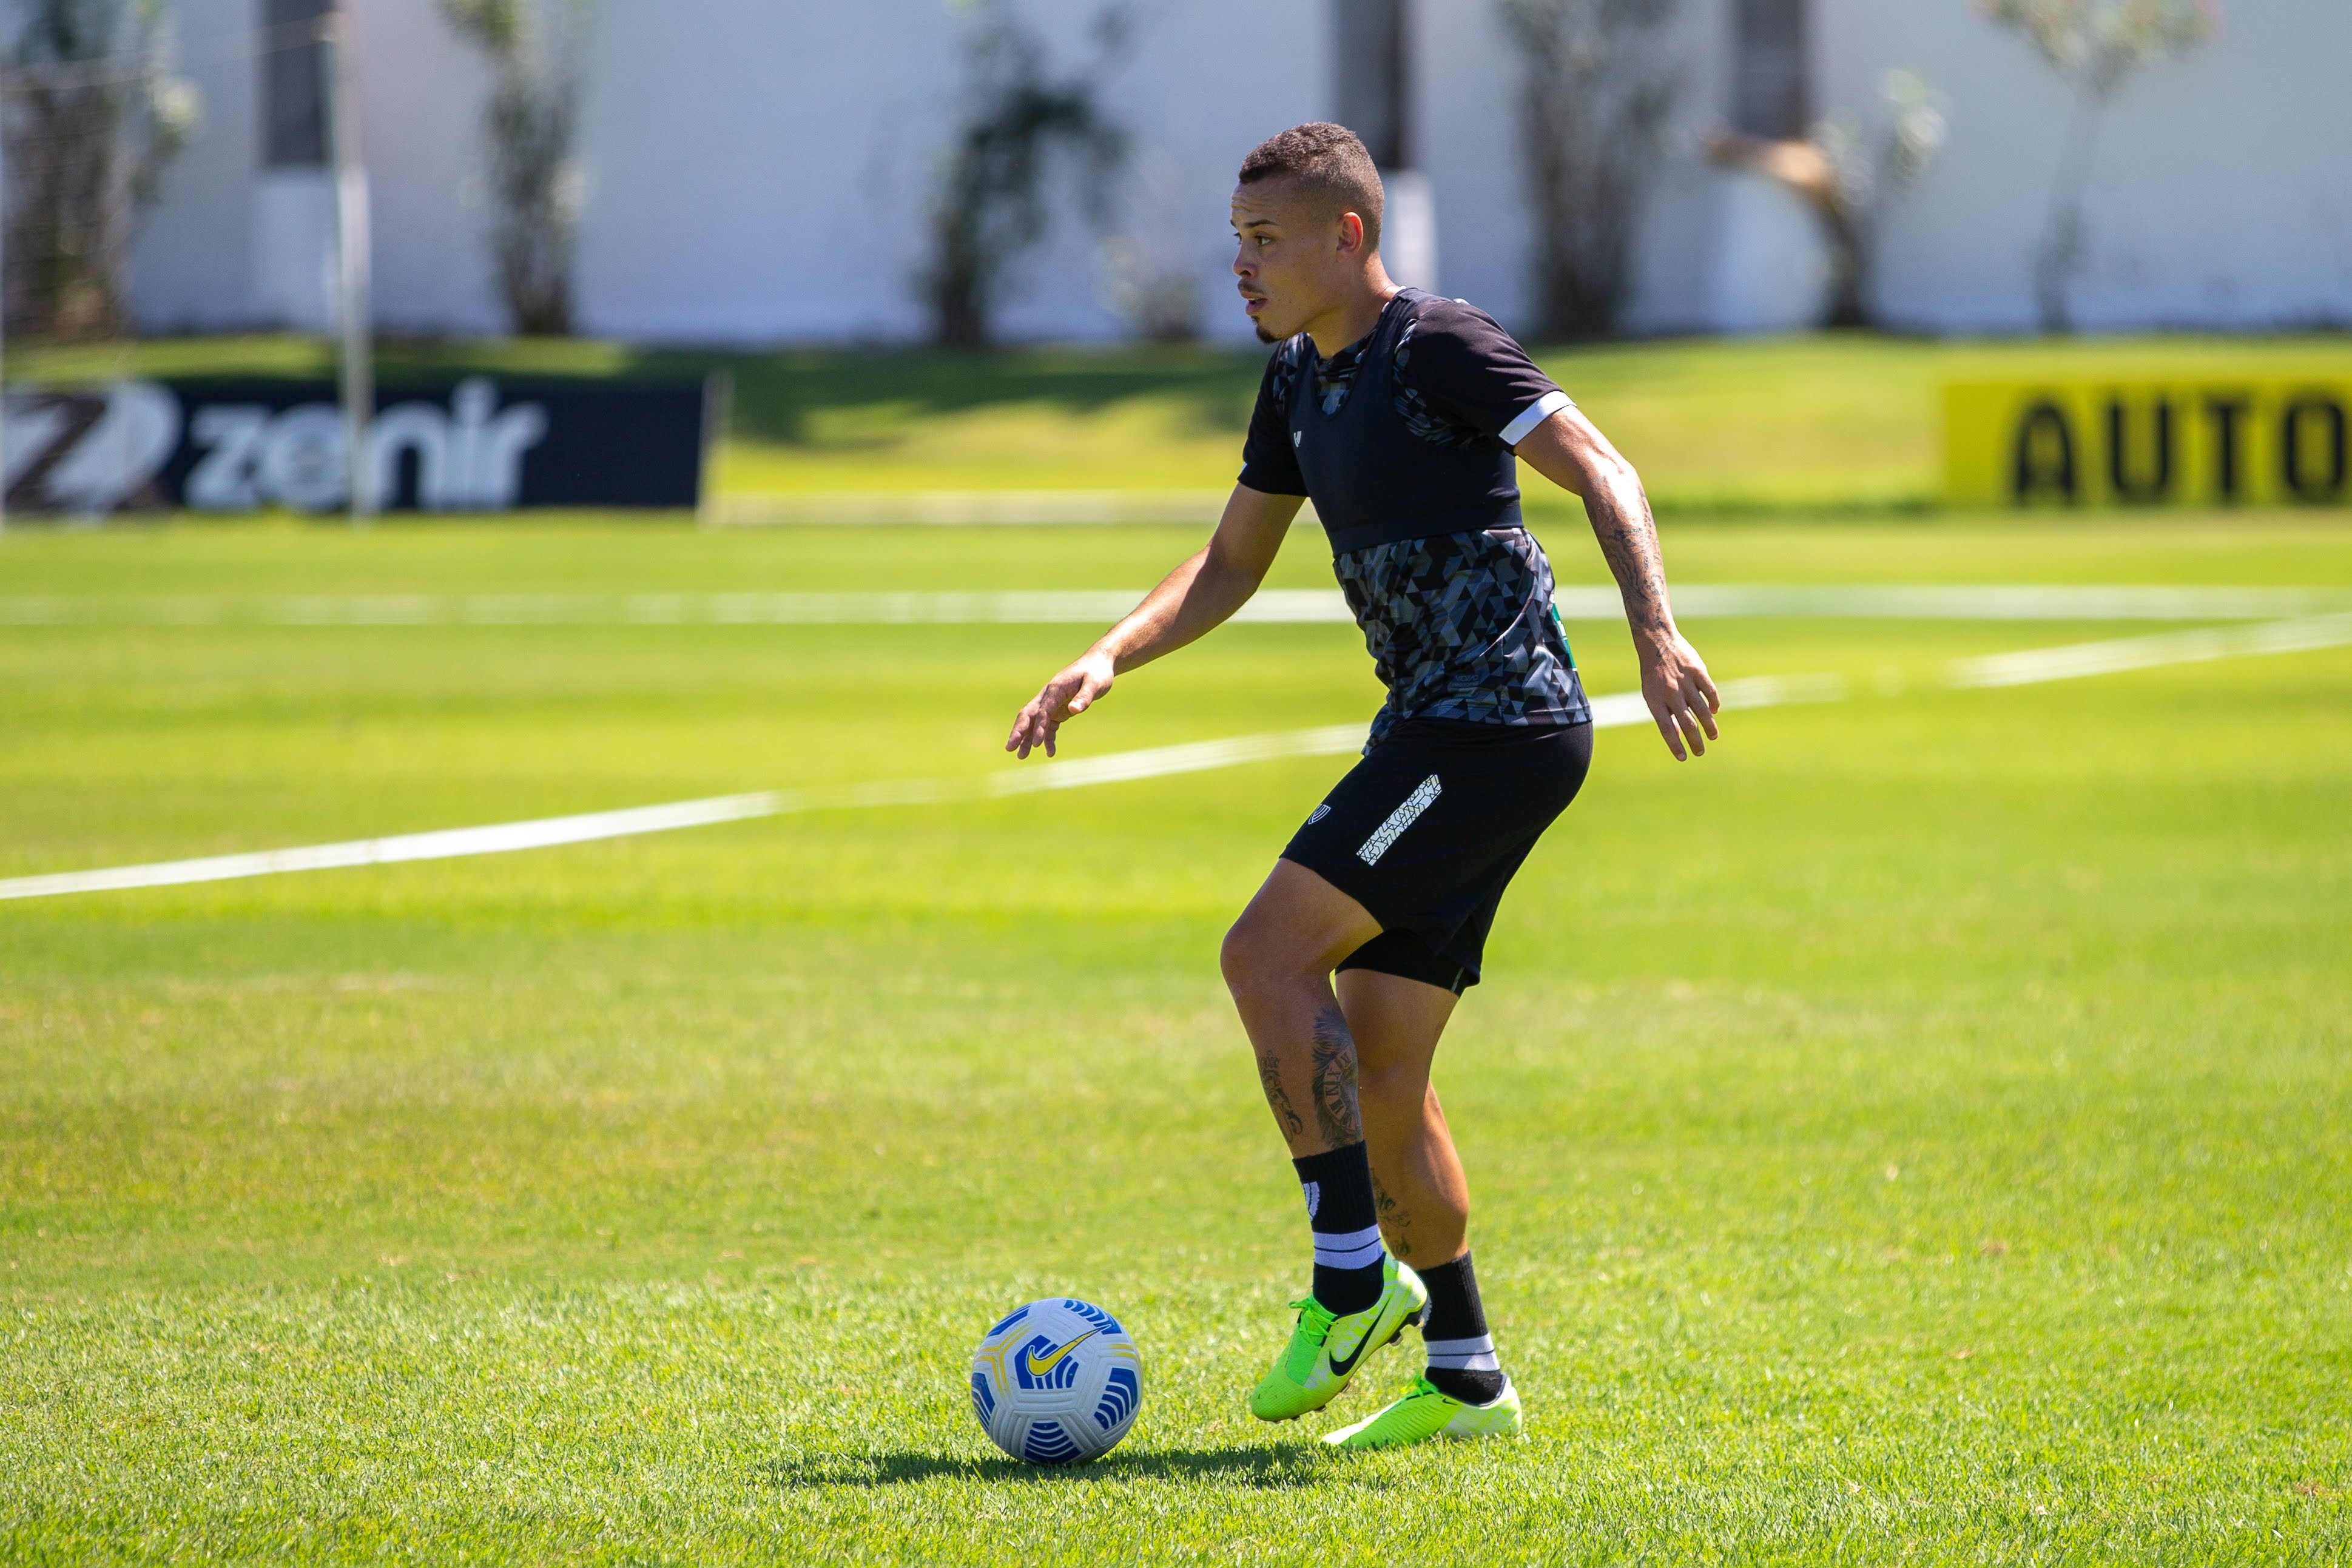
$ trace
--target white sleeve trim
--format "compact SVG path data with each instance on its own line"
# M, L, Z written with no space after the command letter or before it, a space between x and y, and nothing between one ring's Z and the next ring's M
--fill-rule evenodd
M1507 445L1515 447L1546 420L1561 410L1574 406L1572 400L1563 392L1556 389L1546 393L1528 406L1502 430L1499 439Z

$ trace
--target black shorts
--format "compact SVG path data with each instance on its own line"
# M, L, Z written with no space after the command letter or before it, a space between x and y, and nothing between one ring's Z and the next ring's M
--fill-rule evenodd
M1415 718L1400 723L1343 778L1286 847L1281 856L1314 872L1362 904L1381 923L1382 933L1344 960L1339 968L1360 967L1425 981L1459 993L1479 979L1485 942L1503 892L1538 838L1578 793L1591 766L1592 726L1528 727Z

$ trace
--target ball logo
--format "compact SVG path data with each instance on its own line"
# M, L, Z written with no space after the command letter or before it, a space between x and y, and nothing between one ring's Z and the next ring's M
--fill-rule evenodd
M1016 1379L1024 1389L1058 1389L1070 1387L1076 1380L1078 1364L1069 1359L1071 1352L1101 1330L1092 1328L1056 1347L1045 1334L1033 1336L1015 1360Z

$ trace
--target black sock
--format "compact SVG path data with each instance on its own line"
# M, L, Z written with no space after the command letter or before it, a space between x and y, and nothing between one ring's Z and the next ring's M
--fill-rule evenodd
M1305 1194L1315 1246L1313 1297L1336 1316L1361 1311L1377 1301L1382 1286L1382 1265L1386 1255L1381 1239L1366 1144L1360 1142L1323 1154L1297 1158L1293 1162Z
M1422 1333L1430 1361L1425 1376L1441 1392L1470 1405L1487 1405L1501 1395L1507 1381L1499 1368L1483 1310L1469 1253L1452 1262L1417 1270L1430 1295Z

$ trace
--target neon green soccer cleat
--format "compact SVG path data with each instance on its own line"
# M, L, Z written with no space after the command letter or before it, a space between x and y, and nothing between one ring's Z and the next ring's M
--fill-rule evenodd
M1249 1408L1259 1419L1273 1421L1290 1420L1321 1408L1338 1396L1370 1353L1396 1340L1409 1322L1417 1322L1427 1302L1427 1291L1412 1270L1391 1258L1384 1262L1382 1292L1372 1305L1358 1312L1335 1317L1310 1296L1289 1304L1299 1312L1288 1346L1253 1392Z
M1486 1406L1473 1406L1442 1393L1424 1378L1418 1379L1409 1393L1367 1419L1332 1431L1321 1439L1327 1445L1351 1449L1370 1449L1408 1445L1440 1438L1459 1440L1522 1435L1521 1402L1516 1389L1507 1383L1501 1395Z

